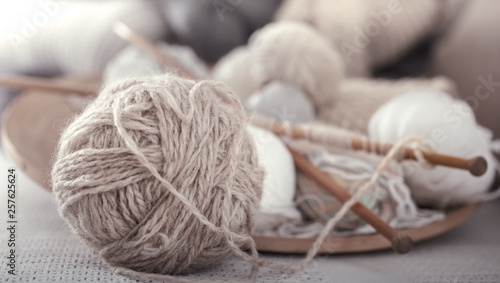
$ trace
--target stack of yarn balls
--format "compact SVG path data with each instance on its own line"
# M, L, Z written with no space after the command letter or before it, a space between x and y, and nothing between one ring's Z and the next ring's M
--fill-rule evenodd
M333 46L320 34L314 29L303 23L297 22L270 23L253 34L248 47L241 47L228 54L214 67L213 78L227 83L240 97L249 111L258 113L284 121L295 123L303 123L312 121L317 112L334 104L335 98L340 83L344 78L344 64L337 49Z

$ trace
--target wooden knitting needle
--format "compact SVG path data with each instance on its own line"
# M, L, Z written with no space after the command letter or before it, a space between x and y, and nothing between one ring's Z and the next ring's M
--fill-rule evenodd
M402 254L408 252L414 243L410 237L401 235L376 215L360 203L356 203L351 209L356 213L364 220L371 225L385 237L390 240L395 251ZM192 79L198 79L188 72L181 66L163 54L156 45L132 30L122 23L118 23L115 27L115 32L121 37L140 48L145 52L158 60L162 64L167 67L175 67ZM309 173L313 179L317 179L319 184L331 189L333 188L332 193L343 202L348 201L351 196L324 174L313 166L310 162L295 152L292 152L295 164L307 174Z
M442 154L430 151L422 151L423 157L430 163L434 165L438 165L467 170L474 176L482 176L487 170L487 163L485 159L479 156L469 159ZM353 137L351 143L351 148L354 150L364 150L368 152L372 152L383 155L387 154L393 145L368 141L369 144L373 144L375 146L367 147L367 141L360 138ZM304 139L308 138L307 133L299 127L290 126L290 130L286 129L284 125L275 121L271 127L271 131L280 136L284 136L291 135L292 138L299 139ZM406 148L404 154L404 158L407 159L416 160L415 151L410 148Z
M28 89L31 88L44 90L49 91L54 91L64 93L74 93L88 95L97 93L98 90L88 86L88 85L77 84L74 82L67 82L59 80L53 80L44 78L40 78L28 76L9 76L7 77L0 77L0 85L11 89L18 90Z
M400 254L404 254L410 251L413 245L413 241L412 238L406 235L402 235L360 202L358 202L351 207L351 210L367 223L373 227L383 236L391 242L393 250ZM313 165L313 164L300 154L289 147L288 148L297 167L303 171L307 175L314 180L325 189L327 190L343 203L347 202L352 196L346 191Z
M188 71L174 60L166 55L153 43L149 40L133 30L126 25L122 22L117 22L113 27L113 31L119 36L123 39L137 47L154 58L164 66L177 69L181 77L188 78L194 80L198 79L195 75Z

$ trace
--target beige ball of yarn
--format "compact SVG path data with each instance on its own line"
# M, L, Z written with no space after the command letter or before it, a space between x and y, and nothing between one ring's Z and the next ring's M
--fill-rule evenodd
M309 23L328 39L331 43L340 48L345 48L346 43L351 46L356 45L356 50L351 54L343 54L342 58L345 64L346 75L350 77L367 77L370 73L368 46L361 46L355 44L354 27L362 27L367 20L368 15L366 3L361 5L361 0L338 0L334 1L328 0L312 0L308 1L296 0L289 0L284 2L274 17L279 21L297 21ZM353 5L358 8L352 9Z
M250 50L247 46L241 46L234 49L219 60L213 68L212 77L214 80L221 81L229 85L229 86L243 102L246 99L259 88L257 81L253 73L249 71L253 62Z
M252 35L250 46L253 58L252 70L261 86L274 80L283 80L302 88L310 97L317 108L333 103L339 84L344 78L344 64L337 50L318 32L306 24L297 22L280 22L269 24Z
M240 248L252 247L253 241L249 234L254 224L254 218L262 190L263 170L259 167L254 143L246 131L247 119L242 106L232 92L221 83L210 81L197 82L172 76L160 76L147 78L133 78L117 82L106 87L89 107L71 123L62 135L52 173L53 190L61 214L73 231L104 258L116 270L132 270L150 273L172 274L187 273L215 264L234 252L243 254Z

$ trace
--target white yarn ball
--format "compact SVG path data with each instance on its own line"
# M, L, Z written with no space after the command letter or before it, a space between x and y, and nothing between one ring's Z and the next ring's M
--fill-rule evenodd
M277 215L293 219L300 219L300 214L294 205L293 201L295 194L296 182L295 169L292 157L282 141L275 135L269 131L252 126L248 126L247 130L255 141L259 164L265 171L262 197L259 212L263 214L272 215Z
M429 169L417 165L407 176L407 181L412 189L412 194L417 202L441 207L468 202L476 200L489 189L495 176L496 166L496 161L490 150L491 135L485 133L484 129L477 125L472 110L468 104L463 101L454 99L444 93L413 91L394 98L378 109L369 122L369 136L377 141L394 143L406 137L415 137L423 139L433 146L436 151L440 153L468 158L482 156L487 160L488 170L483 176L477 177L471 175L468 171L439 166Z
M219 60L213 69L212 75L212 79L226 83L235 93L243 101L259 88L259 86L253 73L249 71L252 64L252 58L249 50L245 45L234 49Z
M159 63L155 58L134 46L129 46L116 55L109 63L106 68L104 75L104 79L105 83L110 83L118 79L141 76L149 76L162 73L171 72L175 72L178 70L168 70ZM209 73L206 64L199 58L191 48L187 46L171 45L164 43L158 43L157 45L163 53L177 62L187 70L200 78L207 78Z
M247 99L244 104L245 108L250 112L255 112L270 117L272 117L280 121L287 121L296 124L305 123L314 120L315 116L314 106L305 93L299 88L289 83L278 81L273 81L262 88Z
M252 70L261 86L273 80L282 80L297 85L307 92L317 108L326 105L333 103L340 83L344 78L344 65L340 54L336 48L329 43L327 39L313 28L306 24L297 22L280 22L269 24L254 33L250 40L253 66Z

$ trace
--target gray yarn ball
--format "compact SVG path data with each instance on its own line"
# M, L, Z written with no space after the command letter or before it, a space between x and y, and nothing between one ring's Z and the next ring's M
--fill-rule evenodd
M273 81L249 97L244 104L245 108L250 112L255 112L270 117L274 118L280 121L287 121L294 124L306 123L315 119L315 110L312 103L301 89L291 84L280 81Z
M245 25L242 20L236 13L230 12L221 13L211 1L187 0L181 1L164 1L159 3L166 22L176 36L179 43L191 46L201 58L208 62L214 63L221 57L235 47L246 43L247 34Z

